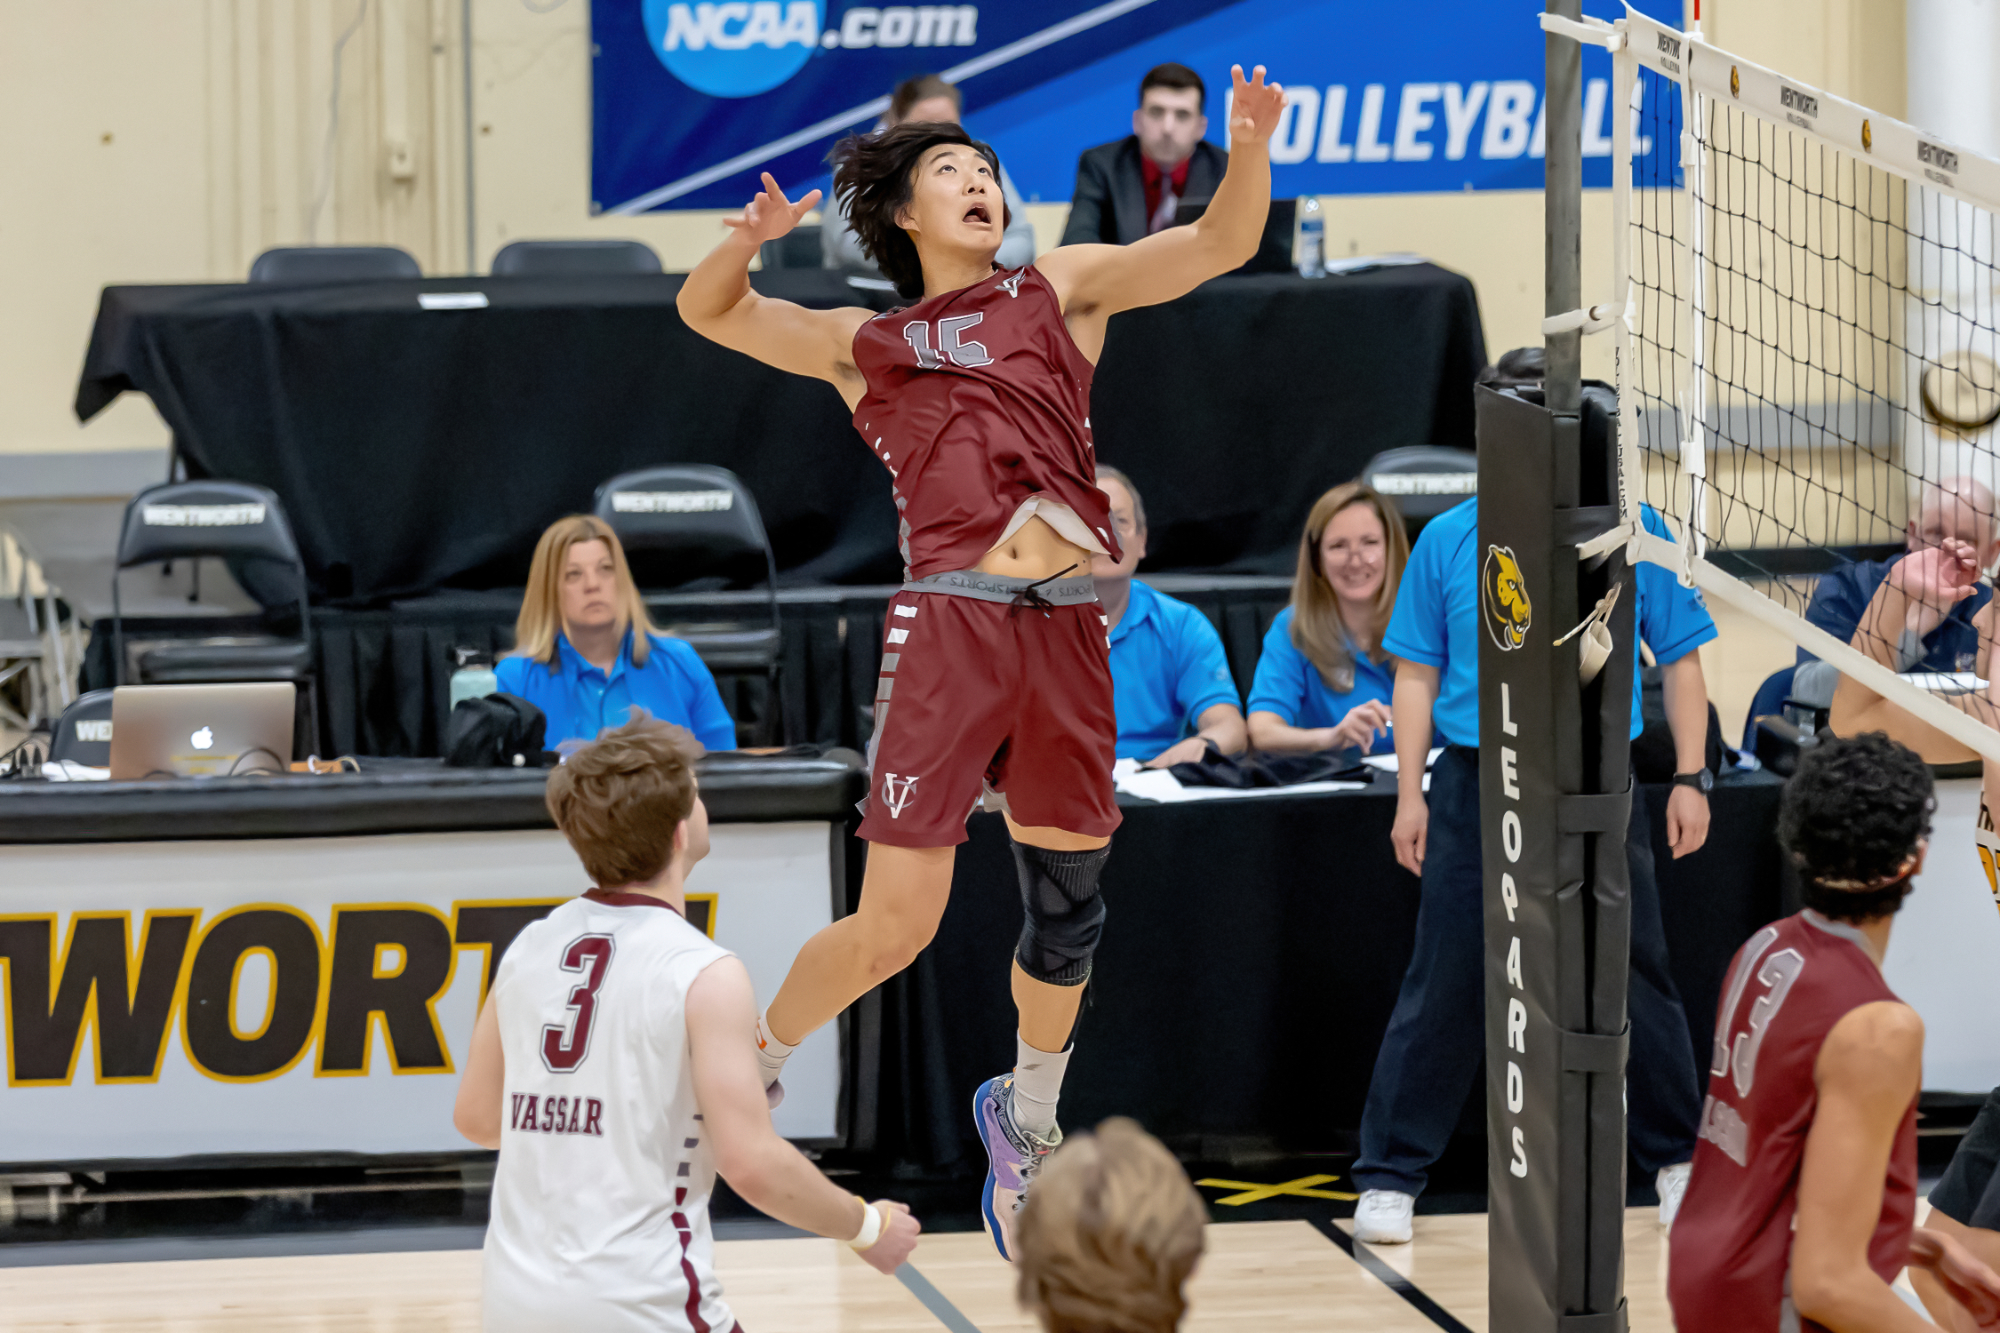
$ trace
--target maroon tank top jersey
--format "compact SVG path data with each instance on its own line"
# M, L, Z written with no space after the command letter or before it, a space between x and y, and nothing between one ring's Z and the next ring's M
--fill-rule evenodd
M900 518L900 543L909 579L974 568L999 539L1023 502L1039 496L1069 507L1112 555L1119 553L1105 495L1095 486L1096 464L1088 422L1092 369L1066 329L1057 295L1048 280L1031 265L876 317L862 326L852 341L854 360L868 387L853 417L867 444L890 471Z
M1896 1000L1855 928L1804 911L1763 928L1738 951L1726 979L1717 1018L1708 1089L1690 1184L1670 1237L1669 1293L1678 1327L1713 1333L1768 1333L1821 1326L1798 1318L1790 1303L1788 1282L1801 1159L1816 1107L1815 1063L1826 1036L1843 1016L1864 1004ZM1880 1216L1869 1246L1869 1267L1888 1282L1906 1265L1916 1201L1916 1104L1913 1096L1891 1150Z

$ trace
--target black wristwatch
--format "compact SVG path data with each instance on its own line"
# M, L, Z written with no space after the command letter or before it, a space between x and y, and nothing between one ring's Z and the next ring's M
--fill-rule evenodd
M1714 784L1712 771L1704 767L1691 773L1675 774L1672 779L1672 785L1687 787L1698 791L1705 796L1711 792Z

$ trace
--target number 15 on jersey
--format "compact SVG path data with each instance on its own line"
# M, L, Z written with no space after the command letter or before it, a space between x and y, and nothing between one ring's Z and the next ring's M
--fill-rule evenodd
M983 343L964 339L964 335L983 320L983 311L967 315L946 317L937 320L938 350L931 348L931 329L928 321L912 321L904 327L904 336L914 351L920 368L933 370L942 368L948 363L965 369L992 364L992 359Z

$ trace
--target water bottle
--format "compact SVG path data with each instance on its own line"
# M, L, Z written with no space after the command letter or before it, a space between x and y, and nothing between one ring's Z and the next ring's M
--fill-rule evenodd
M1298 198L1296 227L1297 269L1302 277L1312 279L1322 278L1326 275L1325 260L1325 234L1324 211L1316 195L1306 195Z
M490 653L480 649L461 647L453 651L458 664L449 681L449 706L454 709L462 700L482 698L497 692L499 688Z

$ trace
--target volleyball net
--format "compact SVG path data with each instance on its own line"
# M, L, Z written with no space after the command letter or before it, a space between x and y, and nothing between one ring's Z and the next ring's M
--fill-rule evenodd
M1620 525L1581 550L1591 556L1622 544L1628 557L1661 564L1986 757L2000 760L2000 733L1960 706L1985 696L1972 650L1941 664L1922 641L1948 615L1968 577L1990 586L1995 547L1995 419L2000 416L1994 212L2000 205L2000 163L1715 47L1630 9L1620 22L1544 20L1544 26L1611 49L1614 72L1612 289L1608 300L1550 320L1548 333L1570 328L1613 339L1619 401ZM1915 564L1892 581L1911 590L1900 618L1873 614L1848 638L1835 637L1807 618L1819 580L1844 566L1901 555L1912 531L1918 547L1965 539L1978 554L1937 585ZM1659 511L1675 540L1646 532L1641 506Z

